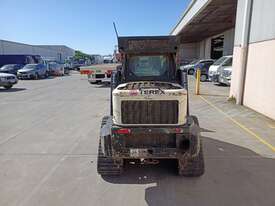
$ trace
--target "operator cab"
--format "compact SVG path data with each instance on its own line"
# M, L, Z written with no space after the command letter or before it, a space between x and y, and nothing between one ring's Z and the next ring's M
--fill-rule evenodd
M121 78L119 83L142 81L176 82L176 62L177 42L176 37L172 36L161 36L152 38L148 37L118 37L119 45L119 49L122 56L122 68L120 74Z
M126 63L125 80L126 82L133 81L161 81L170 82L175 80L175 69L176 71L175 63L173 55L169 54L135 54L131 55L126 55Z

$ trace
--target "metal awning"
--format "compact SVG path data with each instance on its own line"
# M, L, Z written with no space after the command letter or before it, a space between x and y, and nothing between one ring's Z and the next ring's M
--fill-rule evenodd
M200 8L196 8L197 5L200 0L195 0L191 2L190 6L180 21L172 31L171 34L180 36L181 43L187 43L200 41L206 38L223 32L234 27L235 27L236 14L237 4L237 0L212 0L204 1L204 4L200 4ZM197 13L194 9L192 11L192 7L197 9Z

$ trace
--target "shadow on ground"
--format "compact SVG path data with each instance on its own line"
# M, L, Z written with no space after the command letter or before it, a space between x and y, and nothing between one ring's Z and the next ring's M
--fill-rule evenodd
M110 88L110 84L108 83L99 83L94 85L96 85L96 88Z
M203 96L207 96L220 97L228 97L228 95L226 94L209 94L203 93L199 95Z
M17 92L26 90L26 88L12 88L10 89L0 88L0 92L9 92L7 93L12 92Z
M32 79L26 79L28 78L23 79L19 79L19 81L39 81L46 80L50 80L60 77L58 76L48 76L48 77L36 79L30 78Z
M104 178L105 181L115 184L149 184L145 191L145 199L148 205L152 206L183 205L213 206L228 205L266 205L275 206L275 200L274 196L275 186L275 177L274 173L275 169L275 160L262 157L252 151L242 147L227 143L211 139L207 137L203 137L204 148L206 168L206 172L202 177L196 178L189 178L177 176L176 172L177 162L165 160L158 165L134 165L126 164L124 174L120 177Z
M220 87L231 87L225 84L220 83L216 83L213 85Z

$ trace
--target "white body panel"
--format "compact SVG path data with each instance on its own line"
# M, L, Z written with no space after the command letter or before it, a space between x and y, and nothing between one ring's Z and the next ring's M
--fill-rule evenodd
M232 67L233 66L225 66L227 67L223 67L219 76L219 80L218 78L219 83L222 83L229 86L231 83Z
M11 74L4 73L0 73L0 87L5 86L3 87L7 86L11 86L17 83L18 81L17 77L15 75Z
M111 80L111 71L117 70L116 69L119 64L100 64L98 65L84 66L80 67L80 71L85 70L90 70L92 73L88 75L88 81L92 83L99 82L110 82Z
M208 77L209 75L209 80L212 81L213 74L214 75L216 75L218 70L219 69L221 65L211 65L209 68Z
M163 124L123 124L122 122L121 105L122 101L128 100L135 101L135 100L139 101L141 100L146 101L146 100L150 101L159 100L177 100L178 102L178 123L176 124L165 124L165 126L171 126L182 125L186 123L187 105L187 91L179 85L177 84L173 84L179 87L179 89L163 89L161 90L165 93L163 94L142 94L141 90L136 89L130 90L120 90L120 88L125 86L127 83L119 85L112 93L113 103L113 120L114 124L118 125L129 126L163 126ZM136 113L139 111L134 111L132 112Z
M226 56L222 57L220 57L225 59L220 63L221 64L215 65L215 63L209 67L208 76L209 76L209 80L212 81L213 79L212 80L213 75L217 75L219 70L221 70L224 65L228 60L232 58L232 56Z
M104 78L99 78L95 76L97 75L93 74L92 75L88 75L88 81L92 83L99 82L110 82L111 81L111 77L107 77L106 73L105 75L104 73Z

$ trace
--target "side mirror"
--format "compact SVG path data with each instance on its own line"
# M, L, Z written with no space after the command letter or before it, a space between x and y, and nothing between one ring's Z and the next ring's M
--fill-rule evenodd
M113 89L117 87L120 83L121 79L120 81L121 77L121 72L119 71L113 71L111 77L111 88Z

